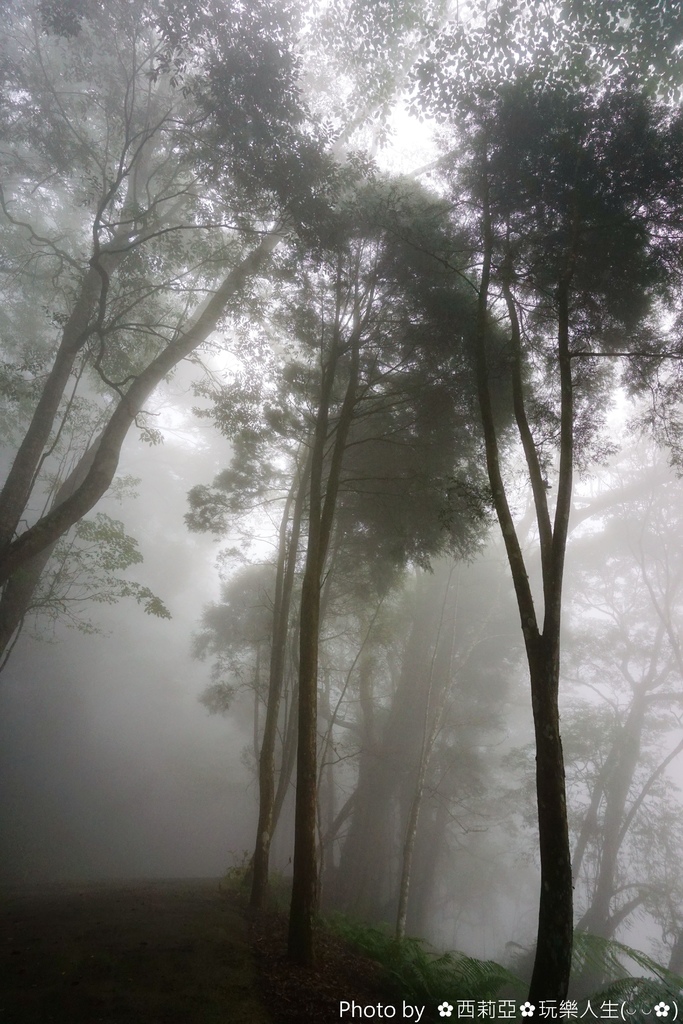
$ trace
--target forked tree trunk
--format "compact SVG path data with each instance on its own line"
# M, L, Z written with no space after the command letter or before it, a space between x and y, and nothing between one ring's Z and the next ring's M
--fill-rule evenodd
M311 460L309 531L301 601L297 770L293 880L288 939L288 956L304 967L314 962L314 922L318 903L317 881L318 877L316 844L317 822L317 687L321 584L335 513L344 452L355 406L359 371L359 350L361 326L358 322L349 343L351 358L346 392L336 427L334 443L325 484L323 479L331 400L340 352L340 340L337 334L324 374Z
M76 360L88 341L103 325L106 312L110 278L125 259L131 248L128 221L121 223L108 243L102 246L98 239L107 199L100 206L93 222L94 245L92 255L81 281L80 290L65 324L56 354L30 422L0 493L0 553L4 554L11 542L31 495L39 468ZM138 205L138 192L149 182L149 164L155 127L141 140L135 159L135 172L129 176L123 206ZM163 225L157 221L140 234L136 244L141 244L153 236ZM108 196L112 196L125 177L120 167L117 179L110 184Z
M160 383L178 364L204 342L215 329L228 304L252 277L258 273L282 237L278 232L263 237L257 247L238 265L231 270L189 327L175 339L134 379L125 395L118 401L104 430L92 465L84 480L69 497L0 551L0 584L4 583L30 559L51 545L90 510L109 488L116 472L122 445L131 426L144 407L145 402ZM8 495L8 501L14 509L13 495Z
M500 266L502 288L510 320L510 366L514 415L533 493L541 555L544 613L542 630L539 625L525 561L513 519L500 466L500 454L491 394L488 360L489 294L494 238L489 201L488 155L483 147L482 168L483 209L482 214L483 259L478 303L476 365L477 390L485 444L487 468L495 509L503 537L516 596L529 667L536 746L536 782L541 880L536 955L529 993L530 1001L566 999L570 976L573 935L573 889L566 805L564 762L560 735L558 701L562 586L572 488L574 412L569 337L569 287L572 276L576 223L572 224L572 239L565 267L557 286L557 355L560 383L560 458L555 515L551 521L544 476L527 414L521 350L521 333L511 283L515 278L509 251Z

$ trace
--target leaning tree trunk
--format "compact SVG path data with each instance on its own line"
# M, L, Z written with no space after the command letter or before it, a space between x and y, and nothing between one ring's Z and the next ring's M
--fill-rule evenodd
M79 292L64 326L53 364L47 376L29 424L0 493L0 552L4 553L11 543L31 495L60 406L77 358L91 338L103 327L107 306L110 279L132 248L128 222L120 223L112 238L103 246L99 240L107 199L99 207L92 224L93 240L92 254L81 280ZM129 176L123 206L137 205L137 191L149 182L149 163L156 129L149 130L145 138L142 132L135 158L135 173ZM135 245L141 245L164 226L156 217L136 239ZM108 190L108 197L112 196L126 176L120 167Z
M3 590L0 605L0 671L5 667L22 627L26 614L31 610L33 598L43 573L52 555L57 540L31 559L7 581ZM66 500L84 480L94 459L99 441L98 437L88 448L59 487L51 504L51 508L56 508Z
M117 469L122 445L131 426L154 390L175 367L205 341L215 329L228 304L252 277L258 273L282 237L277 231L265 237L238 265L228 272L217 290L208 300L192 324L168 345L137 375L126 393L119 399L101 436L100 443L86 478L69 497L0 551L0 584L4 583L30 559L51 545L73 525L89 512L110 486Z

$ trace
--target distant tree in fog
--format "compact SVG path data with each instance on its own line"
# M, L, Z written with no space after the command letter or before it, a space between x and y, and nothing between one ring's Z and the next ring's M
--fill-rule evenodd
M495 798L492 767L480 750L504 726L498 714L508 691L514 640L504 622L509 595L496 561L475 559L471 565L442 561L434 565L434 573L420 573L407 584L397 610L385 620L359 671L351 696L355 698L344 718L349 737L343 747L347 763L345 789L350 787L350 808L343 834L339 838L339 859L326 888L326 901L346 912L374 921L384 921L423 935L448 868L446 853L451 842L468 831L487 828L486 809ZM349 781L349 763L355 768Z
M664 933L675 938L683 922L683 859L681 855L681 807L667 769L683 751L680 714L683 707L683 662L679 624L683 605L683 558L680 483L666 466L640 446L631 455L631 464L611 475L614 504L576 543L572 575L572 647L568 668L578 692L587 694L576 706L577 723L567 734L572 754L573 817L576 836L573 867L584 910L577 927L608 938L635 912L644 908L660 923ZM620 491L628 493L635 483L638 494L619 501ZM604 703L595 705L596 694Z

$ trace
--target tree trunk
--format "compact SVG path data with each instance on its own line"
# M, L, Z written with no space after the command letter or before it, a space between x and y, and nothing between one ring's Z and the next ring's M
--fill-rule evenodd
M103 288L103 277L91 266L85 274L78 299L65 326L57 353L29 425L0 494L0 553L4 551L10 543L28 502L34 485L34 478L54 423L77 356L89 336L92 314ZM108 262L107 270L114 268Z
M430 660L426 693L425 697L419 755L414 791L411 798L402 853L401 873L395 933L396 939L403 939L405 935L412 867L418 825L427 771L443 707L443 694L440 708L431 722L435 666L447 605L453 571L451 567L441 606L439 623ZM446 681L451 673L446 672Z
M335 438L323 495L323 478L331 398L338 364L340 339L336 328L332 352L324 374L311 460L309 531L301 601L297 770L293 880L289 925L288 956L304 967L314 962L314 919L317 908L317 857L316 853L317 809L317 685L321 587L324 569L335 513L344 452L355 406L359 371L361 323L357 321L349 343L351 357L347 387L336 427Z
M388 714L381 728L376 726L370 665L361 664L359 686L362 717L362 739L353 814L347 836L342 848L334 903L342 910L373 922L392 921L395 925L398 894L398 878L392 866L400 856L398 849L405 844L405 829L398 821L400 804L409 807L415 792L415 778L419 771L421 738L414 724L423 720L429 682L429 644L435 608L423 591L419 590L413 621L403 652L401 668Z
M322 567L318 551L311 554L307 561L307 569L302 590L300 640L300 658L295 833L292 894L289 927L288 951L291 958L302 965L312 965L314 958L313 926L317 905L316 820L317 816L317 670L319 631L319 581Z
M449 806L446 799L440 799L422 807L421 820L414 856L413 881L411 885L411 896L407 919L406 929L409 934L421 936L428 936L434 909L434 903L439 865L444 854L449 817ZM425 822L425 812L429 810L429 819Z
M280 531L279 549L276 582L268 696L264 729L259 760L259 816L255 846L252 862L253 873L250 906L254 909L262 909L265 900L268 879L270 847L275 824L275 747L285 669L290 610L304 501L308 480L310 461L305 468L301 479L294 483L284 510ZM296 492L289 536L290 507Z
M228 303L239 291L250 277L257 273L282 237L276 232L266 237L239 265L231 270L190 327L169 345L138 375L117 404L104 431L92 465L83 483L58 507L53 509L6 547L0 557L0 584L2 584L32 557L53 543L93 507L110 486L117 468L121 447L129 430L152 392L180 361L192 353L214 330Z
M107 245L101 246L98 237L107 200L103 200L93 222L94 249L82 279L79 293L64 328L54 362L46 380L31 420L0 493L0 553L4 554L13 537L31 495L37 473L77 357L88 341L103 325L106 312L110 277L125 259L133 246L129 236L129 223L121 223ZM135 174L130 175L123 205L137 202L137 191L148 178L153 129L139 147L136 158ZM135 244L140 245L154 234L162 225L157 221L140 234ZM119 176L109 187L110 198L124 179L120 169Z
M576 927L604 938L612 938L616 925L611 910L611 903L614 896L618 857L625 834L622 828L626 814L626 806L629 792L638 763L646 708L644 691L634 695L634 700L616 745L616 756L604 784L606 803L602 829L602 841L600 851L600 867L591 905L578 923Z
M683 975L683 929L678 931L674 945L671 954L668 966L668 970L678 975Z
M57 541L54 541L51 545L32 558L6 582L0 601L0 656L5 653L12 642L27 613L31 608L32 599L44 571L49 561ZM56 508L72 494L85 478L94 459L99 442L99 437L84 453L58 489L51 504L51 508ZM0 670L5 667L8 658L4 657L0 666Z
M413 858L428 761L427 753L423 752L420 763L412 801L406 826L401 862L401 875L399 883L398 905L395 929L395 937L402 940L405 936Z
M536 954L528 999L533 1002L566 996L569 981L573 935L573 888L566 806L564 762L560 735L558 701L559 663L559 632L554 636L539 638L537 651L530 660L530 670L536 751L536 781L541 869L541 884Z
M541 884L536 955L529 995L530 1001L566 999L570 975L573 934L573 895L562 746L560 737L558 701L562 585L573 477L573 396L569 342L569 285L571 278L573 254L570 246L566 268L557 287L558 342L557 355L560 380L560 459L555 516L552 525L543 474L527 415L521 351L521 332L511 285L514 275L509 251L501 264L501 281L510 321L510 367L514 415L531 483L540 542L544 608L543 631L539 625L524 558L509 504L501 469L499 446L491 393L488 362L489 294L494 244L490 207L488 156L485 147L481 155L483 196L482 219L483 257L477 315L476 379L490 486L512 576L529 665L537 761L536 774L541 870Z

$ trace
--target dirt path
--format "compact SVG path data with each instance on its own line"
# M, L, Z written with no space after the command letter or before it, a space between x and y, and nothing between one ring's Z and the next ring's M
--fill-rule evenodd
M78 886L68 884L0 889L0 1024L272 1024L255 990L254 965L243 918L215 880L97 882Z

